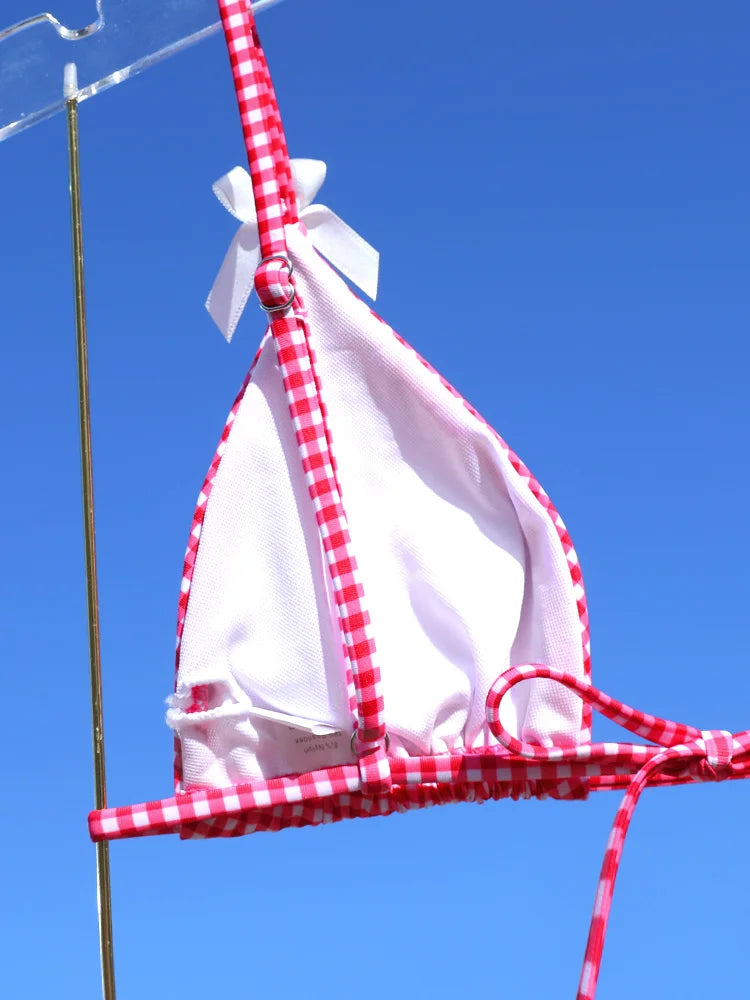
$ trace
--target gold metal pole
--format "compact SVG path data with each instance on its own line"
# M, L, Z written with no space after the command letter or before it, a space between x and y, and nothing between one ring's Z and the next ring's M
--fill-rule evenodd
M96 809L106 808L107 802L103 718L99 617L90 414L81 201L78 121L77 78L76 65L71 63L65 66L64 91L66 104L74 277L82 484L88 621L92 723ZM103 1000L116 1000L115 984L109 853L109 844L105 841L96 844L98 911Z

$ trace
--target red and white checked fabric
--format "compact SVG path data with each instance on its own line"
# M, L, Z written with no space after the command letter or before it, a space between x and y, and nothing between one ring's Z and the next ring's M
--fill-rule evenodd
M750 733L731 737L734 750L731 765L724 768L720 754L703 749L703 743L726 748L726 734L704 733L687 744L669 748L671 755L665 764L661 746L608 743L581 747L575 760L560 762L547 749L529 745L529 755L504 754L496 748L468 753L390 759L393 786L387 795L370 797L362 793L358 765L349 765L226 788L198 789L161 800L95 811L88 818L92 840L116 840L163 833L179 833L184 839L237 836L256 831L323 824L349 818L389 814L419 807L465 801L538 798L582 800L592 791L628 787L643 766L664 762L664 771L648 774L648 786L667 786L750 777ZM536 667L512 668L493 691L493 700L507 691L506 678L532 679ZM555 672L547 670L539 676L559 679ZM493 709L488 707L488 718L497 719ZM680 727L686 732L701 732L690 727Z
M276 311L270 332L276 351L301 458L332 580L347 663L346 678L350 707L355 717L361 791L370 795L387 792L392 781L385 740L385 716L380 673L374 658L375 648L345 514L305 306L295 286L284 226L295 223L297 216L292 173L270 78L248 5L242 1L220 4L251 168L264 261L255 277L259 295L265 309ZM206 510L236 416L262 351L262 347L233 407L198 502L187 551L179 605L177 662L179 667L184 627ZM576 555L562 521L539 484L497 434L488 427L530 493L549 516L565 553L581 626L584 676L590 676L588 621L584 593ZM471 763L491 768L490 780L481 782L486 795L518 797L518 774L493 758L496 752L482 756L471 752ZM476 411L401 339L395 339L486 428ZM408 786L428 780L430 758L407 758ZM187 713L210 711L211 693L207 685L193 687ZM584 786L569 787L564 778L556 789L532 783L526 786L540 794L581 797ZM109 819L99 833L118 835L114 827L127 826L127 815L144 815L138 810L118 814L121 824ZM185 793L178 739L175 760L175 781L177 793ZM464 756L452 754L449 767L440 773L458 779ZM590 736L590 712L584 711L579 739ZM263 798L269 783L262 781L252 786ZM506 774L509 789L496 788ZM369 814L371 806L362 805L363 814L353 810L352 815ZM174 822L173 805L166 805L167 813ZM557 780L557 775L545 774L544 781ZM479 790L473 788L465 794L473 798ZM443 788L439 801L448 801ZM457 789L456 800L466 795Z
M578 622L580 674L536 664L510 668L489 686L483 723L493 739L429 754L389 750L383 683L362 576L354 551L339 466L334 456L331 413L324 400L333 372L320 328L332 314L345 335L348 307L321 275L326 266L301 241L293 177L273 88L247 0L219 0L249 157L263 259L255 278L259 299L271 318L269 333L232 408L196 508L185 560L178 615L177 666L179 672L199 553L212 497L254 379L268 379L268 348L272 346L330 584L343 654L342 686L354 730L351 750L356 762L238 782L226 787L188 787L182 772L180 739L176 739L175 796L158 801L96 811L89 816L90 835L96 841L175 832L185 839L234 836L399 812L452 802L529 798L584 799L592 791L626 788L605 852L577 1000L593 1000L616 876L628 825L643 787L750 777L750 734L700 730L638 712L591 686L588 612L578 560L565 526L542 487L511 449L464 399L377 316L355 300L364 326L365 312L378 329L367 332L382 353L378 366L411 365L409 379L440 408L448 398L486 432L536 515L541 511L563 553ZM576 741L531 730L534 743L513 732L501 718L501 701L523 682L562 686L584 701ZM590 742L592 707L655 745ZM190 687L186 715L211 720L216 694L209 683ZM388 344L398 344L401 354L388 354ZM332 411L339 402L329 396Z
M571 779L583 771L590 776L592 767L601 767L601 777L613 778L612 768L622 766L635 772L627 785L627 791L616 814L607 844L600 874L577 996L577 1000L594 1000L615 883L626 835L637 803L643 789L657 778L700 781L750 777L750 730L734 735L725 731L705 731L643 713L607 695L592 685L561 671L534 664L515 667L503 674L491 689L487 701L487 715L490 726L500 741L512 753L541 764L555 763L569 769ZM520 682L542 678L553 680L570 689L608 718L637 735L657 743L658 747L615 743L598 743L569 748L545 748L523 742L504 729L500 719L500 705L504 697ZM600 783L599 788L614 787Z
M584 677L591 679L591 649L588 607L579 560L570 535L560 515L547 493L533 474L493 427L480 414L427 360L422 357L378 316L372 311L373 316L407 349L415 356L421 365L427 369L452 396L459 400L466 409L489 430L507 457L511 466L521 478L532 495L546 512L555 528L567 562L580 622ZM590 743L592 737L592 708L585 703L583 712L580 744Z
M275 96L248 0L218 0L221 18L229 53L243 132L249 156L249 165L255 196L263 258L286 253L285 223L297 222L297 207L294 186Z
M364 595L337 480L330 438L306 328L305 307L294 287L284 225L298 221L296 197L290 163L270 76L249 2L218 0L231 63L255 197L262 261L255 284L262 306L272 314L271 330L302 462L330 572L348 666L351 672L356 700L357 742L363 755L362 780L367 791L385 791L390 785L389 767L383 744L386 734L381 678Z
M277 310L270 332L278 358L296 438L332 580L343 638L350 708L355 716L361 791L371 794L387 792L391 782L389 757L386 753L384 704L369 619L346 520L318 374L304 304L295 287L284 226L295 223L297 214L292 174L274 93L248 4L220 2L253 182L264 261L255 280L264 309ZM185 621L207 507L236 416L262 351L262 347L230 414L197 505L187 551L179 606L177 663L179 667ZM584 675L590 675L587 611L576 555L563 524L541 487L497 434L489 428L529 491L551 518L567 559L581 624ZM518 797L518 775L488 757L491 781L482 781L486 795ZM195 685L186 711L197 714L211 707L209 686ZM399 337L398 342L480 422L481 418L442 378ZM406 765L412 793L415 779L430 771L429 758L407 758L420 763ZM175 783L178 793L185 792L178 739L175 760ZM453 754L445 774L459 775L462 756ZM581 796L582 788L569 789L563 780L557 794ZM590 713L584 713L580 737L588 739ZM532 783L538 794L556 794L556 790ZM509 789L495 787L505 773L508 777ZM267 782L252 785L264 798ZM110 820L100 832L117 834ZM352 814L369 814L371 806L362 805L363 813ZM470 798L478 794L475 787L466 793ZM294 298L293 309L282 308ZM441 790L440 802L450 798ZM462 799L465 793L457 790L455 798ZM472 764L481 759L472 754ZM174 819L171 804L167 814Z

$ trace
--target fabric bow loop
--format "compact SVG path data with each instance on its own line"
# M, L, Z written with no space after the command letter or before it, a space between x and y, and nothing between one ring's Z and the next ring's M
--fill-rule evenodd
M509 752L547 766L560 767L568 780L577 774L587 782L617 778L617 771L632 772L624 797L613 822L600 875L576 1000L594 1000L614 888L626 835L637 803L644 788L664 777L677 781L715 781L738 777L750 777L750 730L735 735L723 730L701 730L639 711L600 691L587 680L542 664L523 664L506 670L490 687L486 704L488 725L495 737ZM538 746L512 734L501 721L501 702L515 685L530 680L554 681L577 693L583 701L633 733L658 745L655 746L613 743L589 743L576 746Z
M244 168L236 167L213 184L213 191L224 208L242 224L236 233L206 302L206 307L227 341L231 340L248 299L252 292L255 272L261 260L259 231L251 178ZM312 204L326 178L327 168L323 161L304 159L291 160L294 185L300 209L299 219L314 246L335 267L373 300L377 297L379 253L325 205Z

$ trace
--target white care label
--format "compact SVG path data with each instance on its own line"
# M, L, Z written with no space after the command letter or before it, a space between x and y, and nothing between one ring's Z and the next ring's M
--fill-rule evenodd
M258 728L258 732L262 735L264 723L272 723L265 731L282 750L284 765L284 773L303 773L356 762L351 747L351 732L347 733L328 723L299 716L294 716L267 709L252 707L248 711Z
M352 763L354 759L351 749L351 736L345 733L336 732L319 735L289 729L289 741L293 748L288 756L294 761L295 770L300 773L313 771L328 767Z

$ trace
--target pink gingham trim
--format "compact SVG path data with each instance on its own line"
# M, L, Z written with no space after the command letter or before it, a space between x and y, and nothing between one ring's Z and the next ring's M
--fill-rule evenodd
M111 840L150 834L179 832L185 838L226 837L403 811L448 802L530 797L585 798L589 790L628 789L616 816L605 853L577 997L581 1000L594 1000L614 886L625 837L637 800L645 786L750 777L750 732L703 731L642 713L608 696L591 685L588 616L578 560L565 527L541 486L500 437L496 435L514 469L551 517L564 550L576 594L584 654L584 681L544 665L514 667L494 684L488 696L487 713L491 728L506 748L424 758L387 758L380 741L385 733L383 708L367 616L350 546L322 398L307 330L304 303L295 301L293 314L275 319L272 328L302 459L334 580L347 653L356 675L347 677L353 709L355 690L361 755L359 764L229 788L191 791L161 801L93 812L88 819L93 840ZM296 205L286 149L273 91L249 10L244 2L220 2L255 186L264 257L286 251L282 224L296 219ZM536 747L510 736L499 723L499 701L516 683L537 678L554 680L577 692L585 702L583 744L572 748ZM178 624L178 655L205 509L236 411L249 381L249 374L228 420L197 506L186 557ZM611 743L590 744L591 706L658 746ZM426 361L419 359L477 419L483 419ZM269 296L275 304L289 288L279 279Z
M410 808L461 801L483 801L487 799L543 797L578 799L586 797L582 782L561 779L555 764L529 768L527 761L494 751L415 758L392 757L389 764L394 784L386 794L370 795L362 792L359 766L355 764L223 789L198 789L158 801L96 811L88 818L92 840L117 840L153 834L178 833L185 837L233 836L251 832L247 826L269 822L272 814L280 824L275 827L312 825L344 819L388 814ZM301 813L296 806L306 805ZM195 823L202 824L197 833Z
M313 362L304 315L304 304L298 294L294 307L294 314L274 319L272 329L278 359L304 471L329 568L348 660L351 665L357 704L357 731L363 743L377 743L385 739L385 713L379 669L375 661L375 644L371 634L369 614L365 608L364 591L353 551L332 454L330 437Z
M175 678L179 667L179 650L181 645L190 593L205 515L208 503L236 416L262 352L263 344L261 344L227 418L220 440L201 489L193 516L187 549L185 554L178 606L177 645L178 654L176 658Z
M571 579L581 631L584 677L591 679L591 650L588 608L580 564L569 533L562 519L551 500L537 479L501 436L463 396L425 359L378 315L371 309L371 314L433 375L437 382L464 406L472 416L490 431L524 486L538 502L552 522L564 553ZM584 705L579 741L587 744L592 738L592 711L589 705Z
M556 798L566 800L585 799L588 791L627 786L643 765L655 761L664 752L661 747L603 744L612 750L597 759L587 759L584 753L577 762L559 762L542 758L534 761L493 748L475 752L425 757L394 757L389 760L393 784L388 794L372 796L361 792L360 770L356 764L222 789L199 789L159 801L93 811L88 818L92 840L115 840L154 834L179 833L186 838L242 835L254 831L314 825L346 819L389 814L423 806L494 799ZM736 751L730 767L721 773L702 766L700 745L692 757L669 760L675 770L649 776L649 786L674 785L727 778L736 780L750 776L750 764L743 758L750 755L750 738L745 733L731 739L745 749Z
M200 492L193 516L189 538L184 560L178 605L177 635L175 663L175 688L179 667L181 646L192 583L207 506L237 413L263 349L261 344L227 418L220 440ZM174 738L174 785L176 793L181 791L183 782L181 745L178 737Z
M435 378L436 382L462 404L468 412L492 434L524 487L528 490L551 520L563 550L571 580L581 632L581 642L584 678L591 679L591 646L588 608L581 568L571 537L560 515L547 493L533 474L492 425L479 413L475 407L396 331L370 307L369 313ZM592 740L592 708L584 703L579 741L584 744ZM321 257L323 264L330 266L326 260ZM357 298L356 294L349 288L350 294Z
M244 0L219 0L219 7L230 59L248 157L257 213L262 257L286 253L285 223L298 222L296 198L276 100L258 37L250 5Z
M366 789L373 791L388 787L387 758L376 749L385 740L385 715L380 674L364 593L352 547L333 457L332 444L309 341L304 304L297 291L292 308L273 315L271 329L303 467L329 569L356 701L357 747L369 756L373 751L379 756L377 767L363 763L362 780ZM295 284L290 270L280 263L287 255L284 224L297 221L297 210L289 161L270 77L249 4L220 0L219 4L234 77L254 193L263 261L255 282L263 305L274 308L288 301Z
M501 676L491 688L487 701L487 716L492 732L512 754L521 756L536 764L569 763L571 776L578 774L581 766L588 770L593 766L601 769L601 775L612 776L612 767L621 765L635 771L613 822L600 874L576 1000L594 1000L615 884L625 839L635 807L644 788L656 778L674 777L699 781L715 781L750 777L750 730L734 735L724 731L703 731L641 712L607 695L592 685L554 668L532 664L512 668ZM541 678L554 680L577 693L587 703L634 734L658 743L659 747L613 743L597 743L568 748L535 746L521 741L504 729L500 720L500 705L504 696L519 682Z
M285 370L285 384L311 495L324 496L330 486L331 501L323 513L316 507L316 517L331 517L331 523L323 528L329 540L326 549L332 574L343 632L347 685L351 710L357 717L358 749L369 754L381 743L385 730L383 699L379 689L379 672L372 660L374 644L363 599L364 591L356 576L356 560L351 550L323 403L305 323L304 303L296 302L294 312L305 332L305 346L297 359L303 369L306 354L310 372ZM287 254L284 234L273 227L281 210L284 222L296 220L296 201L286 145L273 89L252 16L245 2L220 3L258 210L264 256L277 257L260 268L257 279L259 295L267 307L285 303L294 284L282 260ZM472 415L492 431L517 473L551 518L565 553L574 587L581 626L585 676L590 677L590 648L586 599L576 553L563 522L542 487L503 440L465 399L379 317L375 316ZM250 375L233 407L195 511L182 580L178 624L178 655L206 505L232 424ZM387 776L377 778L387 768L381 749L375 769L371 759L366 767L368 783L373 789L388 781ZM591 709L585 708L580 739L585 742L591 738ZM179 741L175 742L175 789L182 789ZM353 653L368 651L370 662L359 662L356 677L351 663ZM320 438L321 431L328 448L310 449L305 436ZM304 396L311 374L315 384L318 399ZM342 540L341 551L331 551L332 540ZM317 483L309 481L317 463ZM333 493L338 492L338 508Z
M270 257L259 265L255 275L254 284L260 303L269 312L283 311L290 306L294 299L296 290L291 280L292 266L286 257Z

